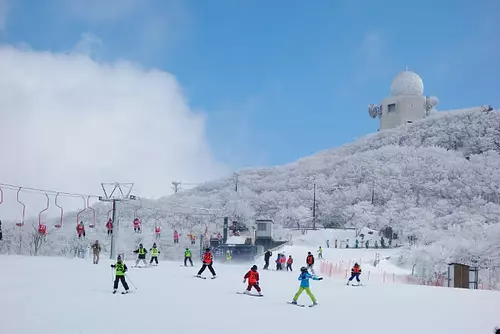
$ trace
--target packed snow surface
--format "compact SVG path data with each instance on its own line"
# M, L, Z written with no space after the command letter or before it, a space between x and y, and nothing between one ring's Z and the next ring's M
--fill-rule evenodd
M474 333L491 333L494 326L499 325L500 293L496 292L371 283L365 286L355 287L346 286L344 280L326 279L322 281L311 281L312 290L318 300L319 306L301 308L285 303L291 300L299 285L297 277L302 260L296 259L294 272L260 271L260 282L265 297L261 298L235 294L244 289L243 276L251 265L233 265L214 264L219 278L202 280L194 277L199 264L195 262L195 267L182 267L176 262L160 262L160 266L149 268L131 268L134 259L125 259L129 268L128 281L133 292L127 295L112 294L113 273L109 259L102 259L98 265L93 265L90 260L40 257L0 256L0 285L2 289L1 332L12 334L100 334L173 333L177 334L208 333L230 334L323 332L350 333L354 330L360 333L408 334L439 333L469 334ZM311 304L305 292L298 303ZM290 248L299 257L302 250Z

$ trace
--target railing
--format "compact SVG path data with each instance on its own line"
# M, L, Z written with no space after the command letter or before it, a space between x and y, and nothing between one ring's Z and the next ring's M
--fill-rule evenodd
M375 270L364 270L361 277L362 281L367 282L392 283L397 284L427 285L432 286L445 286L446 281L444 275L439 275L436 279L430 280L415 277L410 275L396 274L391 272ZM341 262L334 264L327 261L321 261L320 266L320 274L323 276L347 280L350 276L350 272L351 268L354 263L348 262Z

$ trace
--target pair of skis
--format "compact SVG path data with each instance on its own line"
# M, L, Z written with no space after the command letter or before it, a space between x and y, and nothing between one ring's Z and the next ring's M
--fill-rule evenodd
M301 307L305 307L305 304L301 304L289 302L287 302L287 304L296 305L294 306ZM309 305L309 307L313 307L319 305L317 304L313 304Z
M256 297L263 297L263 295L255 294L251 293L237 292L235 293L245 295Z
M196 276L193 276L201 279L207 279L207 277L203 276L194 275ZM214 279L218 276L214 276L210 279Z

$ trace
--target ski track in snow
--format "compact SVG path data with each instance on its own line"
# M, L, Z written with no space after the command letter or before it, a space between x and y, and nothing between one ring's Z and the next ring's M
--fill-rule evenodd
M307 306L303 308L288 305L299 286L297 269L292 273L259 270L264 297L252 298L234 293L246 289L241 279L251 265L231 265L215 264L217 280L202 280L194 277L199 267L180 268L178 262L161 262L160 266L146 270L132 268L133 261L125 261L129 268L128 282L132 291L136 285L138 290L128 295L112 294L112 272L109 259L104 259L96 266L89 260L41 257L0 256L0 285L2 289L1 332L11 334L93 334L106 333L129 334L146 333L151 334L171 332L177 334L207 333L230 334L272 333L285 332L331 332L348 333L353 331L386 334L452 333L456 334L491 333L494 326L499 325L500 293L492 291L476 291L395 284L370 284L361 289L347 287L344 280L326 279L322 281L311 281L311 288L320 305L312 308L307 307L311 302L304 291L298 302ZM287 247L296 257L295 269L302 265L303 247ZM260 324L256 327L248 325L256 321ZM211 274L207 271L202 274L208 278Z

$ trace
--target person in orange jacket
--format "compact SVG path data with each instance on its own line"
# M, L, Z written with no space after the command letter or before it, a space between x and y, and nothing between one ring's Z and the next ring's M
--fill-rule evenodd
M259 285L259 274L257 271L258 267L254 264L249 271L245 274L243 282L245 284L248 278L248 284L247 289L243 292L246 294L250 294L251 289L254 288L256 289L258 294L262 297L261 289Z
M289 257L287 261L286 268L287 271L293 271L292 269L293 259L291 255L289 255Z
M201 274L202 274L207 267L213 276L212 279L216 278L216 274L213 268L213 254L211 253L209 248L206 248L202 258L202 262L203 262L202 266L196 276L202 278Z
M311 271L312 274L315 275L315 272L313 267L314 265L314 257L311 252L308 252L308 254L306 258L306 262L307 266L306 268Z
M361 284L360 281L359 277L361 273L361 269L359 264L357 263L356 262L351 270L351 276L346 284L349 285L351 281L352 281L355 277L359 286Z

